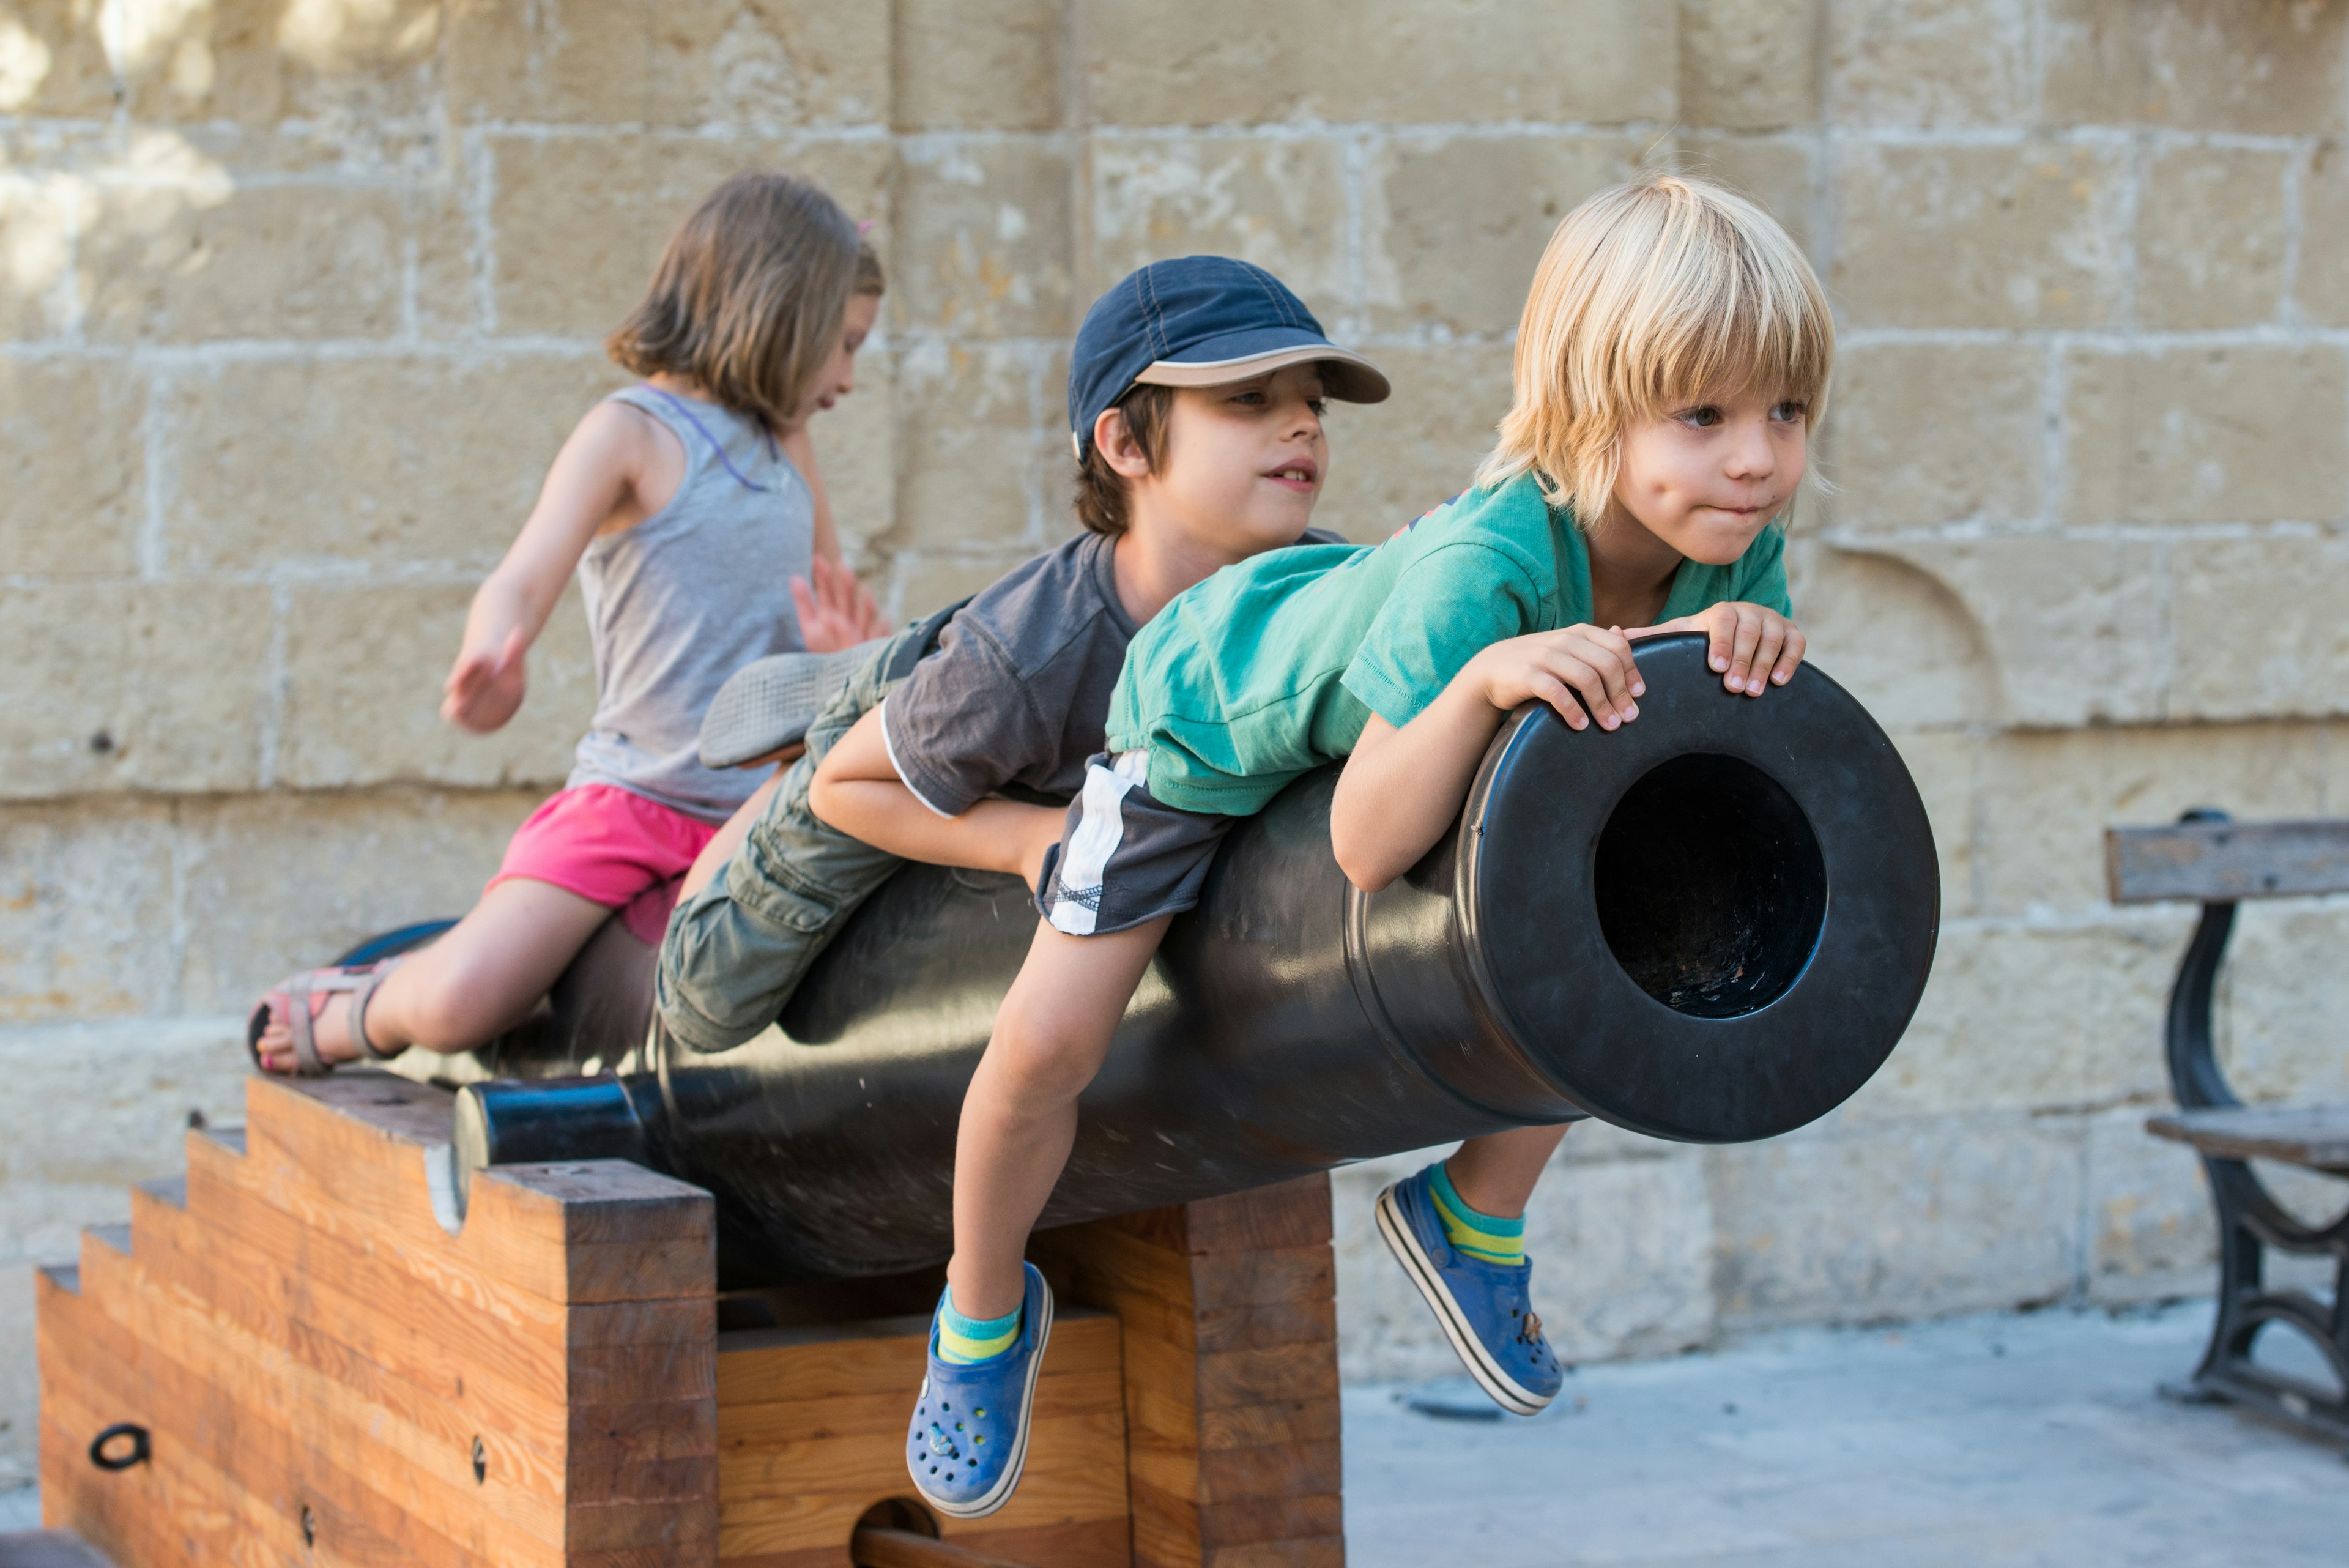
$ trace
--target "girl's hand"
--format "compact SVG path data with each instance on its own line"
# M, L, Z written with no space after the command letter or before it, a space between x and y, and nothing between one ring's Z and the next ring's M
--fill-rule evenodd
M1644 694L1644 683L1634 662L1630 639L1619 629L1579 625L1556 631L1528 635L1495 643L1476 655L1467 669L1487 703L1505 713L1531 700L1543 701L1555 708L1571 730L1585 730L1594 716L1602 730L1611 731L1637 717L1636 698Z
M810 652L833 652L889 634L893 628L871 594L846 566L836 564L819 555L812 562L812 587L808 578L793 576L790 584L804 645Z
M444 721L480 734L495 731L511 720L525 698L527 639L522 628L513 627L495 651L471 649L460 654L444 682L444 699L440 711Z
M1803 659L1806 643L1804 634L1791 620L1766 607L1744 602L1723 602L1691 616L1628 634L1636 638L1678 631L1704 631L1710 636L1709 664L1731 692L1759 696L1768 684L1785 685Z

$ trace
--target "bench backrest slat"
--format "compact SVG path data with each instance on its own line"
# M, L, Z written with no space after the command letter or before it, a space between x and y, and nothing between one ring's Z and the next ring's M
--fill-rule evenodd
M2180 899L2216 901L2349 892L2349 819L2265 822L2198 822L2152 827L2106 829L2108 894L2115 904Z

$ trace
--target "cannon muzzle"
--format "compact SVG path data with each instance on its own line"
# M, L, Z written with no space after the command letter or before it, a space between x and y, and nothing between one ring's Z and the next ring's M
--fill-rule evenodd
M1614 733L1570 730L1545 707L1520 711L1493 742L1455 830L1403 878L1372 895L1348 885L1328 847L1335 767L1300 780L1226 838L1196 909L1175 921L1081 1105L1075 1150L1041 1221L1047 1227L1235 1191L1369 1158L1518 1126L1596 1116L1649 1136L1702 1143L1764 1139L1807 1124L1852 1096L1888 1057L1919 1002L1934 950L1940 908L1936 853L1920 797L1893 745L1856 701L1813 666L1758 701L1729 694L1706 667L1704 638L1677 634L1638 646L1647 689L1639 720ZM1016 878L909 865L866 902L810 972L774 1026L734 1050L708 1056L614 1038L594 1050L616 1069L595 1079L475 1084L460 1101L460 1164L625 1154L709 1188L719 1197L721 1279L731 1287L894 1272L936 1262L948 1252L953 1149L960 1101L1037 921ZM608 940L586 955L615 971L608 987L642 994ZM574 1063L587 1046L554 1030Z

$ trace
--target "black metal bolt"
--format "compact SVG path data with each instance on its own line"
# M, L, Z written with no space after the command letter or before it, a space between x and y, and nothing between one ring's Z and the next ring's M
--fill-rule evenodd
M488 1457L482 1439L477 1435L472 1441L471 1454L472 1470L478 1485L485 1481Z
M315 1546L316 1530L315 1519L310 1508L305 1505L301 1511L299 1520L300 1529L305 1548Z

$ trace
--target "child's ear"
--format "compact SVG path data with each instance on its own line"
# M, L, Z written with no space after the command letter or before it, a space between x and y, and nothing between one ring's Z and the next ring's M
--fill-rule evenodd
M1112 407L1098 415L1093 430L1093 445L1112 469L1124 478L1136 481L1147 478L1151 471L1149 461L1127 425L1123 409Z

